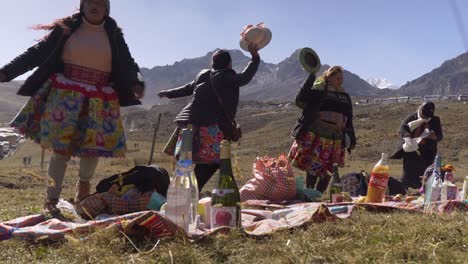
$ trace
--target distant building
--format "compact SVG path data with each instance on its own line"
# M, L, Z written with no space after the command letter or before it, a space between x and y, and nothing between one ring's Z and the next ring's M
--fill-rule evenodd
M410 98L410 102L417 103L421 102L423 101L423 97L415 96L417 97L412 97Z
M440 101L442 98L442 96L440 95L425 95L423 98L424 101Z
M398 97L397 100L398 103L409 103L410 99L410 97L408 96L401 96L403 97Z

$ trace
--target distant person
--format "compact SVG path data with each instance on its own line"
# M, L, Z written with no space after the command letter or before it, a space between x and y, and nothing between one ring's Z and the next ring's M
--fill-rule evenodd
M9 81L33 68L39 67L23 84L17 94L32 97L10 124L19 131L40 144L44 148L53 150L48 169L48 175L52 180L47 189L43 211L47 213L58 214L57 204L61 191L68 160L73 156L81 157L79 177L76 187L75 201L79 201L90 193L90 180L94 174L99 157L124 157L126 144L119 107L139 104L144 92L144 85L138 67L130 53L122 33L115 20L109 16L110 6L109 0L81 0L79 12L69 17L59 19L49 25L37 26L37 29L49 30L50 34L5 66L0 69L0 82Z
M420 176L423 176L426 168L433 164L437 151L437 143L442 140L443 136L440 119L439 117L434 115L435 111L435 104L429 101L424 103L417 108L416 112L412 113L405 118L400 125L399 134L402 140L399 144L395 152L391 155L390 159L403 159L403 174L401 178L402 189L406 191L408 187L417 189L421 187L421 180Z
M336 163L343 168L345 161L345 150L351 151L356 146L356 141L353 123L353 108L351 98L345 91L343 87L343 69L339 66L333 66L324 72L317 80L314 73L310 74L297 95L295 105L302 109L302 114L293 130L292 135L295 139L289 153L289 157L292 161L292 165L306 172L306 184L307 188L316 189L323 193L327 188L331 176L328 174L333 172L333 164Z
M230 53L222 49L215 51L212 57L212 69L202 70L197 76L195 80L183 86L174 89L159 91L159 97L175 98L193 95L192 101L174 118L177 125L176 130L164 149L164 153L178 158L180 152L179 135L184 127L192 127L193 133L193 160L196 164L195 172L200 192L206 183L219 168L220 150L220 142L224 139L231 140L234 130L231 120L235 119L239 100L239 87L249 83L257 71L260 61L257 46L251 45L249 50L252 57L248 65L242 73L236 73L232 68L232 63Z

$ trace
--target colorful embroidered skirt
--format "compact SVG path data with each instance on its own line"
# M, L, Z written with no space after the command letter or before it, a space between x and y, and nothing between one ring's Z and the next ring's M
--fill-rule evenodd
M342 168L344 165L345 150L342 146L342 140L330 139L318 136L309 131L301 134L293 143L288 156L291 160L291 164L296 167L313 175L324 175L328 172L333 173L333 164L336 163Z
M110 86L96 86L79 82L67 78L61 74L53 74L25 105L15 118L10 125L18 129L22 134L40 144L44 147L62 155L86 157L124 157L126 149L126 142L120 114L120 106L116 92Z
M199 126L188 124L184 124L177 127L166 145L163 152L178 159L179 158L182 138L182 128L192 128L193 137L192 148L192 158L194 163L215 164L219 163L220 155L220 143L223 138L223 134L217 124L206 126Z

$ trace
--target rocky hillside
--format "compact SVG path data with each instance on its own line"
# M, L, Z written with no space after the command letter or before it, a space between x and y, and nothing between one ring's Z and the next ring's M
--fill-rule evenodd
M20 82L13 81L15 82L4 83L0 83L0 122L7 122L11 120L14 116L21 108L26 101L27 101L28 97L20 96L16 94L16 93L20 86Z
M422 76L406 84L399 89L396 93L403 95L415 96L434 95L445 95L468 94L468 52L467 52L453 59L444 62L441 66Z

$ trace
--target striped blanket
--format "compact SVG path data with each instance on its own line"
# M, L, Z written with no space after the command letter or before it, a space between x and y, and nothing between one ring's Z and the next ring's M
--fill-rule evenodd
M363 204L345 203L335 204L313 203L274 203L269 201L255 200L250 200L244 203L246 209L242 209L242 226L245 233L251 236L261 236L270 235L277 231L295 228L313 223L328 221L333 221L350 217L353 210L357 207L368 210L386 212L401 210L424 213L434 213L443 214L458 210L468 212L468 200L460 201L435 202L427 206L415 203L397 202L389 202L378 204ZM67 234L87 235L106 228L114 227L127 234L148 236L157 238L174 236L178 233L187 236L185 232L164 216L155 211L144 211L125 215L108 217L101 220L86 221L81 223L63 221L56 219L47 219L41 214L22 217L9 221L0 223L0 241L14 238L27 240L44 239L59 240L64 239ZM230 228L222 228L204 230L198 229L195 234L188 236L194 240L225 231Z

